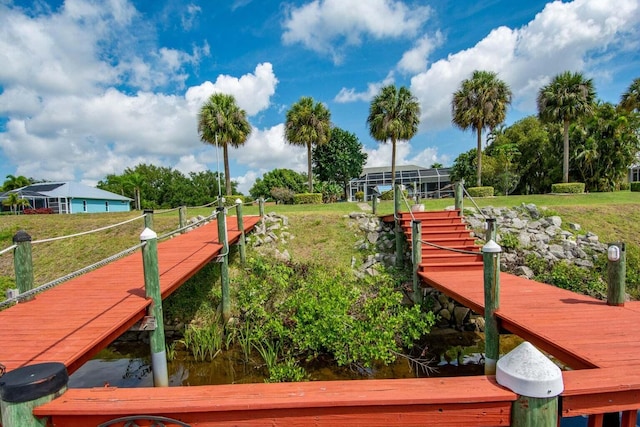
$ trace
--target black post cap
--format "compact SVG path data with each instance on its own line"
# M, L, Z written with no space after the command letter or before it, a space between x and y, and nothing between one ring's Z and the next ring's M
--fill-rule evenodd
M57 392L68 384L68 374L64 364L57 362L48 362L21 367L7 373L0 378L0 400L5 402L16 403L29 402Z
M32 241L32 237L25 231L23 230L19 230L13 237L13 242L16 243L20 243L25 242Z

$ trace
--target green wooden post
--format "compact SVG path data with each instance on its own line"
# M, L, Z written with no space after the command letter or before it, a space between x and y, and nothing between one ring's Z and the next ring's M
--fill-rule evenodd
M496 241L497 230L496 223L496 218L487 218L486 221L487 228L486 232L485 241L487 242L491 240Z
M399 184L394 185L394 204L395 226L396 255L396 259L395 263L396 267L401 268L404 263L404 234L401 226L400 209L401 189Z
M401 186L397 183L394 187L394 213L397 219L400 215L402 198L401 191Z
M626 290L626 251L625 244L620 242L618 242L609 244L608 253L607 280L608 284L607 299L607 304L613 306L624 306Z
M484 298L485 306L484 310L485 326L485 375L494 375L496 371L496 365L499 355L499 329L495 311L499 308L500 302L499 298L500 294L500 257L501 247L495 241L491 240L482 247L484 266Z
M145 243L142 249L146 297L152 300L152 304L148 307L147 314L155 319L155 329L150 331L150 343L152 367L154 386L159 387L168 387L168 375L163 318L162 298L161 293L158 261L157 234L149 228L145 228L140 236L140 240Z
M228 263L228 255L229 249L227 237L225 208L218 208L217 218L218 232L218 240L223 246L220 256L220 263L221 269L220 273L221 277L222 297L222 310L223 320L225 324L229 321L231 313L231 308L229 284Z
M36 417L32 413L34 408L49 402L63 394L67 390L68 376L65 365L57 362L48 362L21 367L7 373L0 378L0 420L3 427L47 427L49 419Z
M423 298L422 289L420 285L420 278L418 275L420 264L422 261L422 245L421 220L412 220L412 241L413 275L413 301L417 304L421 304Z
M378 199L377 195L375 194L373 194L372 199L372 210L374 215L377 215Z
M153 209L145 209L144 208L143 213L145 215L144 220L144 224L145 228L149 228L149 229L153 230L154 226L153 215L154 212Z
M16 286L20 294L33 289L34 282L34 278L32 256L32 246L31 244L32 238L25 230L19 230L13 237L13 243L17 246L14 250L14 265Z
M463 186L463 182L461 181L457 181L454 185L455 208L455 209L460 211L461 213L463 210L463 197L464 193Z
M559 368L543 354L528 342L524 342L517 347L497 362L496 382L509 389L518 395L517 400L512 404L511 419L510 425L514 427L537 427L556 426L558 422L558 396L564 389L562 374Z
M184 228L186 225L186 206L180 206L178 211L179 215L179 228Z
M260 197L258 201L259 203L259 215L261 218L264 217L264 207L265 201L263 197Z
M243 216L243 211L242 200L236 198L236 209L238 230L239 230L241 234L238 243L240 255L241 262L243 265L246 261L245 233L244 229Z

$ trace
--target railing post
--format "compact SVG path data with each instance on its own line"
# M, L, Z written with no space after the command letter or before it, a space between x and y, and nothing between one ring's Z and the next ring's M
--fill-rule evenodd
M224 324L226 325L230 318L231 305L230 300L229 280L228 269L228 255L229 249L227 237L225 208L220 206L217 210L218 239L222 247L222 252L220 255L220 261L221 269L220 273L221 277L222 297L222 312Z
M179 228L183 229L186 225L186 206L180 206L178 211L179 217Z
M140 240L145 243L142 248L145 287L146 297L151 299L151 305L148 307L147 314L155 319L155 329L150 331L150 343L152 367L154 386L159 387L168 387L168 375L163 318L163 313L158 261L157 234L149 228L145 228L140 236Z
M264 207L265 201L263 197L261 197L258 199L259 207L259 215L261 218L264 217Z
M626 249L624 243L617 242L609 244L607 255L608 255L607 278L608 285L607 298L607 304L613 306L624 306L626 289Z
M238 241L241 262L243 265L246 261L245 233L244 228L242 206L242 200L236 198L236 209L238 230L240 231L240 237Z
M422 263L422 245L421 220L412 220L412 241L413 275L413 301L417 304L421 304L423 295L421 286L420 285L420 278L418 274L421 261Z
M19 230L13 237L13 243L17 246L14 250L14 264L16 286L20 295L32 289L34 284L34 278L32 256L32 246L31 244L32 238L25 230Z
M497 230L496 223L496 218L487 218L486 221L487 228L486 232L485 241L487 242L491 240L496 241Z
M401 225L400 210L401 192L400 194L401 189L399 184L394 185L394 206L395 228L396 254L396 260L395 264L397 268L401 268L404 263L404 246L403 233Z
M517 399L512 405L510 426L517 427L558 426L558 397L564 389L562 374L559 368L543 354L528 342L524 342L517 347L497 362L496 382L509 389L518 395Z
M457 181L454 185L455 208L455 209L460 211L461 213L463 210L463 197L464 193L463 186L463 181Z
M68 374L64 364L56 362L49 362L20 367L3 375L0 381L0 404L1 424L5 427L42 427L48 425L47 420L33 416L33 409L51 401L60 396L67 390Z
M485 326L485 375L494 375L496 371L496 365L499 355L499 343L500 339L498 323L494 312L499 308L500 302L500 257L501 247L495 241L491 240L482 247L484 267L484 298L485 306L484 310Z
M154 225L153 216L154 210L152 209L145 209L144 208L143 213L145 215L144 220L144 224L145 228L148 228L152 230L154 229Z
M373 194L372 199L372 211L374 215L377 215L377 212L378 198L376 194Z
M396 218L398 218L400 214L402 197L401 192L401 186L397 183L394 187L394 214Z

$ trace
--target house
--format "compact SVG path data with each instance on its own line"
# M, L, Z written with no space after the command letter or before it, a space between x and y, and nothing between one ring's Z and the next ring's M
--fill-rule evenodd
M16 193L28 201L29 207L34 209L43 208L50 208L55 213L60 213L64 214L73 213L130 212L130 198L75 182L45 182L33 184L1 194L0 199L5 199L8 193Z
M410 196L417 196L420 198L433 198L448 197L453 195L453 188L444 188L450 185L450 168L426 168L414 165L403 165L401 166L396 166L395 177L397 182L410 190ZM348 194L351 201L355 201L357 192L363 192L365 201L371 200L374 195L378 195L386 191L391 189L391 166L381 167L364 168L360 177L352 179L349 183L349 189Z
M628 181L631 182L640 182L640 163L630 166L629 170Z

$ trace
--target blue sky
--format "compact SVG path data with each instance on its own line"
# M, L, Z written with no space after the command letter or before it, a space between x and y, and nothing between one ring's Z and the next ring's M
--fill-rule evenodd
M615 103L640 71L640 0L579 0L560 2L496 0L474 1L325 0L284 2L267 0L203 1L186 2L174 0L140 1L112 0L28 1L0 1L0 178L10 174L50 180L74 180L90 184L142 162L175 168L183 172L217 170L216 149L199 141L196 125L198 109L213 91L232 93L247 112L254 131L244 147L230 150L231 174L245 193L263 172L284 167L306 172L306 150L284 143L283 124L287 109L302 96L311 96L331 109L333 124L356 134L369 154L368 167L390 164L390 145L377 143L369 136L366 124L369 102L384 84L406 85L422 104L420 132L410 141L399 143L398 163L429 166L436 161L450 166L457 155L475 146L474 134L450 127L450 96L475 69L493 70L511 86L514 96L506 124L535 113L535 99L538 89L562 70L580 71L594 80L599 99Z

